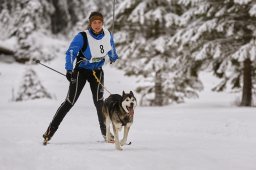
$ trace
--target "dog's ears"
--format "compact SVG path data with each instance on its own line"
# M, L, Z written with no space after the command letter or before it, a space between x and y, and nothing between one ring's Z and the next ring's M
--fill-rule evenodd
M130 91L130 95L133 95L133 93L134 92ZM125 93L124 90L122 94L124 97Z

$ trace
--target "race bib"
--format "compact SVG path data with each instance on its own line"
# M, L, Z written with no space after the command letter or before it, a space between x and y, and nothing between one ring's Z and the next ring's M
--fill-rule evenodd
M108 52L112 49L110 41L111 37L109 30L103 29L104 33L104 37L102 39L98 40L92 37L87 29L85 32L87 33L88 43L90 49L91 55L92 56L90 62L92 63L101 61L106 56Z

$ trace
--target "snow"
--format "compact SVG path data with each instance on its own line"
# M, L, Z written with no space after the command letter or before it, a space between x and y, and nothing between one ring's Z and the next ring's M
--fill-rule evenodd
M240 49L231 56L235 59L236 59L241 62L248 58L250 58L251 61L254 61L255 59L256 47L255 49L256 42L255 40L251 40L250 42L240 47Z
M152 43L153 46L155 46L155 48L158 52L163 53L165 52L165 48L166 40L165 41L164 37L160 37L158 38L154 41Z
M173 25L178 25L180 21L180 19L178 15L171 13L167 13L169 14L164 15L164 18L166 22L165 26L167 27L171 27Z
M239 5L244 5L249 3L253 0L234 0L234 3L241 4Z
M256 14L256 4L254 4L249 11L250 16L254 16L255 18Z
M10 51L15 51L16 50L17 42L17 38L13 37L12 38L5 40L0 40L0 47L7 49Z
M139 4L130 15L128 19L128 21L137 22L141 23L139 24L144 24L144 16L145 10L144 12L146 5L147 7L147 3L145 2L143 2Z
M208 74L201 74L206 89L200 94L200 99L188 100L183 104L178 104L162 107L137 107L135 111L135 121L131 128L128 138L132 145L124 147L123 151L115 150L114 145L104 143L100 133L96 114L88 84L87 83L77 103L67 115L47 147L42 145L42 136L57 109L66 96L68 85L66 78L39 65L33 66L44 86L56 96L56 100L44 99L22 102L12 102L12 89L16 89L27 66L16 64L8 64L0 63L0 79L3 84L0 89L0 134L0 170L58 170L56 169L67 170L73 169L78 170L128 170L132 169L137 170L165 170L169 169L178 170L254 170L256 166L256 151L255 147L256 137L256 119L255 108L239 107L234 106L238 94L220 93L214 93L210 91L216 81ZM123 72L116 70L110 65L105 65L105 84L109 91L121 94L122 90L128 91L135 89L137 79L124 77ZM64 73L64 55L46 64ZM104 96L108 96L107 91Z
M192 38L191 36L191 40L195 42L198 41L199 38L206 32L210 32L214 30L217 25L217 19L214 19L207 21L200 26L199 27L196 33Z

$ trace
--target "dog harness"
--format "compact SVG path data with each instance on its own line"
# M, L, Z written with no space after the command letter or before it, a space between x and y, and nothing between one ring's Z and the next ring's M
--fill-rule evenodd
M124 121L121 119L118 113L116 113L119 119L122 124L122 126L126 126L129 121L129 116L126 116L124 119Z
M117 113L121 111L120 110L117 112L113 112L115 111L111 109L109 112L111 113L110 117L111 121L112 119L113 114L116 114L118 118L122 125L122 126L126 126L129 121L129 117L127 114L123 120L121 119L119 114ZM114 102L111 104L114 109L118 104L117 102L116 102ZM123 109L122 107L121 109Z

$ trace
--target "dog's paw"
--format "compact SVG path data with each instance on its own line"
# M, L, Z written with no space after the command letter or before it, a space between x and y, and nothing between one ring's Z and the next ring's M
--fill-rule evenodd
M106 143L115 143L115 141L113 140L106 140Z
M116 146L116 149L122 151L123 150L120 146Z
M124 150L120 147L116 148L116 149L120 151Z
M124 146L126 144L126 140L121 140L120 143L121 146Z

